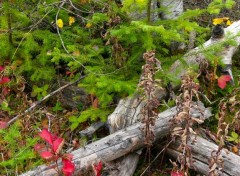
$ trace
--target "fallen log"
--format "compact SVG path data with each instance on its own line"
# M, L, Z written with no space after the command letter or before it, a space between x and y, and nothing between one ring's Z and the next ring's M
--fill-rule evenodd
M184 56L183 61L184 59L185 64L179 61L175 62L172 67L171 66L170 72L177 76L177 78L179 78L186 73L186 67L190 67L193 65L198 65L201 60L205 58L202 52L204 52L206 48L218 42L221 42L227 38L224 38L220 40L213 40L211 39L204 44L201 48L196 48L192 50ZM235 21L232 25L225 29L225 33L226 33L230 32L233 37L237 43L237 45L235 46L226 46L221 55L223 56L223 60L227 62L231 63L231 59L233 55L236 51L237 47L240 43L240 37L237 35L240 30L240 21L236 22ZM114 118L110 119L113 124L118 124L122 119L120 118L125 118L123 120L124 123L126 118L128 118L128 115L124 116L123 115L119 116L118 115L119 119L117 117L116 123L115 122ZM166 91L164 90L160 90L163 92L159 94L160 96L159 100L160 99L166 95ZM42 171L46 170L47 166L42 166ZM134 117L136 117L139 115L136 111ZM131 105L128 109L128 110L131 109ZM132 168L136 167L132 165ZM119 125L116 127L118 128L120 126ZM130 101L132 101L136 98L132 98L134 99ZM133 121L132 119L129 121ZM40 167L40 171L41 173L41 169ZM38 173L40 172L35 172Z
M199 136L196 136L192 135L188 141L188 145L191 149L192 156L194 161L192 167L192 168L205 175L209 175L209 166L208 164L211 157L212 152L218 150L218 146L215 144ZM223 160L224 169L223 167L222 173L218 173L221 175L230 176L236 176L240 175L240 156L237 155L224 149L221 151L221 155ZM182 153L178 151L178 147L180 143L180 140L177 140L177 141L171 144L167 149L167 153L175 158L176 158Z
M145 146L144 142L145 140L144 134L143 130L144 124L140 123L137 123L124 129L118 131L108 136L77 150L72 152L73 156L73 161L76 167L75 175L85 174L91 168L93 164L97 163L101 160L104 163L115 160L116 159L127 154L137 150ZM170 132L170 122L169 122L172 118L177 112L176 107L167 110L159 114L156 123L154 131L156 138L156 140L163 137L167 136ZM22 176L45 175L52 176L57 174L57 171L50 166L42 165L29 172L22 174ZM201 117L204 113L204 118L210 118L211 114L210 110L201 105L201 110L197 109L192 109L192 115L195 117ZM61 168L61 161L58 162L58 167Z
M212 38L207 41L201 46L195 48L186 53L181 61L177 60L171 67L169 71L170 75L174 75L176 80L180 80L183 75L187 72L188 68L193 68L191 67L197 66L203 61L205 60L205 56L203 53L209 49L212 45L218 44L227 40L232 39L236 41L236 45L232 46L226 45L221 53L219 53L219 57L222 58L222 62L227 65L231 66L232 62L232 56L236 53L237 49L240 44L240 38L238 34L240 31L240 21L237 21L228 27L224 29L225 37L218 39L212 39ZM131 113L130 109L134 109L135 105L130 102L136 102L139 97L132 98L125 100L120 101L113 114L111 114L108 118L109 125L112 129L112 131L120 130L123 126L127 126L132 124L140 119L137 113L141 111L139 110L136 112L134 116ZM123 175L127 176L131 176L134 172L138 161L138 155L134 154L126 156L121 160L115 163L117 168L115 172L114 172L109 175L119 176ZM156 95L160 101L166 96L167 92L165 89L157 89ZM174 84L172 89L176 89L180 84ZM139 101L139 107L143 107L144 103ZM132 163L130 169L127 167L128 163ZM231 69L226 71L231 75L232 74ZM121 112L119 116L118 112ZM124 108L124 106L129 108Z

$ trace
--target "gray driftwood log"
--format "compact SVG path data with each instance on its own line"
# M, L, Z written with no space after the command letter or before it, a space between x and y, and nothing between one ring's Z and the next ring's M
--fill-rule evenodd
M92 165L97 163L101 161L105 163L112 161L125 155L144 147L144 140L143 123L137 123L133 125L125 128L97 141L77 150L72 152L73 156L74 154L73 160L75 164L76 168L75 175L85 174L90 168L91 170ZM172 118L177 112L175 107L163 112L159 114L155 127L154 131L156 138L156 140L160 138L164 137L168 135L170 131L170 122L169 122ZM35 169L24 174L21 176L32 176L36 175L39 176L44 175L52 176L57 174L57 170L45 165L43 165L36 168ZM204 117L207 118L211 116L211 113L209 109L202 106L201 112L199 109L192 109L193 116L202 116L202 113L204 113ZM59 166L61 169L61 163L59 160ZM106 167L108 166L106 163Z
M208 165L209 161L208 161L211 156L212 152L218 150L218 146L198 136L194 136L192 135L190 140L188 141L188 145L190 146L192 154L192 156L195 162L193 162L193 169L194 169L201 173L205 175L209 175L208 171L210 170ZM223 171L219 173L220 175L231 176L239 176L240 174L240 156L237 155L225 149L221 151L222 158L224 162L223 164L224 166ZM179 139L176 142L171 144L167 149L167 153L175 158L176 158L181 154L177 149L180 143Z

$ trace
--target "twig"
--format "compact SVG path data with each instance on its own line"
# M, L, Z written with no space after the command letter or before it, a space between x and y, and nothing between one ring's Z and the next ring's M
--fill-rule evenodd
M8 121L7 125L9 125L21 116L33 110L45 100L57 93L66 88L67 87L68 87L78 82L85 77L87 76L85 75L83 76L82 76L74 82L67 84L52 92L44 97L40 100L34 103L32 106L25 110L23 114L20 114L16 116L9 121Z
M157 161L156 160L165 149L173 142L173 139L171 139L171 141L163 148L151 162L147 167L142 173L140 176L143 176L144 174L149 168L153 163L153 162Z
M75 7L75 6L72 2L71 0L68 0L70 5L72 6L70 7L72 7L76 10L80 12L86 13L93 14L93 12L85 11L78 9L80 8Z

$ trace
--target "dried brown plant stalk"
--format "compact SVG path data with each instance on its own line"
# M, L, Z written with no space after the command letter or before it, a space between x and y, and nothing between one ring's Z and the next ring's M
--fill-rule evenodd
M189 147L188 142L191 133L192 134L196 134L193 129L193 125L199 123L203 123L203 116L199 118L195 118L193 113L192 112L193 109L199 109L200 111L200 107L201 105L199 100L197 103L193 102L200 99L199 98L198 96L199 84L194 82L194 77L189 75L185 75L182 79L182 83L181 88L182 93L179 95L176 101L178 113L176 115L173 120L173 124L175 124L175 126L173 130L172 131L172 137L180 137L181 141L181 143L179 147L179 150L183 152L181 154L178 158L179 161L181 165L181 170L184 174L185 175L189 175L189 170L192 166L193 161L191 152L191 148Z
M227 108L226 103L221 103L220 105L218 125L217 138L219 141L218 150L216 151L212 151L210 160L209 161L209 168L210 168L209 172L209 176L218 176L222 174L223 166L223 159L221 153L222 150L224 146L224 140L226 137L228 133L228 130L229 124L226 123L224 119L226 115L226 112Z
M143 57L146 63L145 64L142 68L143 71L140 83L139 84L139 88L143 90L144 92L143 94L146 101L146 104L142 111L143 115L142 123L146 124L145 125L144 129L145 135L145 143L149 146L151 146L153 141L154 141L154 136L153 129L152 129L155 124L155 120L157 116L158 112L157 113L157 108L160 104L154 93L155 91L155 82L154 77L155 73L159 67L160 63L156 57L155 59L155 51L152 50L145 53L144 53Z

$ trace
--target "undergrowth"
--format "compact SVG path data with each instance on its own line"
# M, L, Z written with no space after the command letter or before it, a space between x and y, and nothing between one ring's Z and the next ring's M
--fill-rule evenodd
M193 101L200 99L205 104L213 107L212 113L216 115L202 125L216 135L214 140L219 144L219 152L225 144L231 142L231 150L235 152L239 147L239 117L238 100L240 95L239 86L239 63L235 60L233 70L235 81L235 86L228 84L229 79L221 76L218 66L224 66L218 54L227 46L235 46L234 36L228 35L226 41L213 45L203 52L205 59L199 66L185 64L183 57L187 49L180 52L171 50L171 46L175 42L189 45L189 36L192 31L196 32L195 46L201 46L211 35L212 19L223 15L222 11L231 9L235 2L231 0L224 1L214 0L202 9L187 9L176 19L151 19L149 13L157 13L147 9L149 0L140 1L126 0L122 4L117 1L93 1L75 0L62 2L54 0L39 1L31 0L27 2L22 0L18 1L5 0L0 3L0 92L0 126L7 129L0 129L0 175L8 175L19 174L42 163L39 156L33 151L33 147L38 140L39 129L47 129L65 139L67 145L63 146L64 152L71 147L77 149L84 140L79 137L78 132L99 120L105 122L120 99L134 94L139 82L145 92L146 101L148 105L144 112L145 116L143 120L146 125L146 143L151 145L154 140L152 130L157 112L161 111L177 104L179 110L176 119L183 110L188 115L180 121L187 121L182 129L182 148L186 153L181 157L179 169L187 175L191 164L191 153L187 145L187 141L194 124L188 110L194 105ZM79 90L84 90L82 101L77 103L76 107L70 107L64 101L64 92L60 91L48 100L52 92L62 86L61 81L73 82L83 77L77 84ZM154 51L154 58L159 58L161 71L148 69L144 65L144 74L141 80L142 67L147 59L145 52ZM163 102L157 102L152 93L157 88L167 88L168 95ZM167 71L177 59L184 66L176 69L174 74ZM181 69L192 71L181 81L178 76ZM147 11L148 18L134 18L133 11L139 14ZM216 164L220 166L217 152L209 166ZM175 95L176 87L183 80L181 89L182 94ZM162 7L156 10L159 15L167 10ZM14 123L7 123L15 117L19 119ZM175 103L176 96L181 98ZM149 80L153 81L149 86ZM194 56L199 53L192 53ZM219 88L220 84L224 89Z

